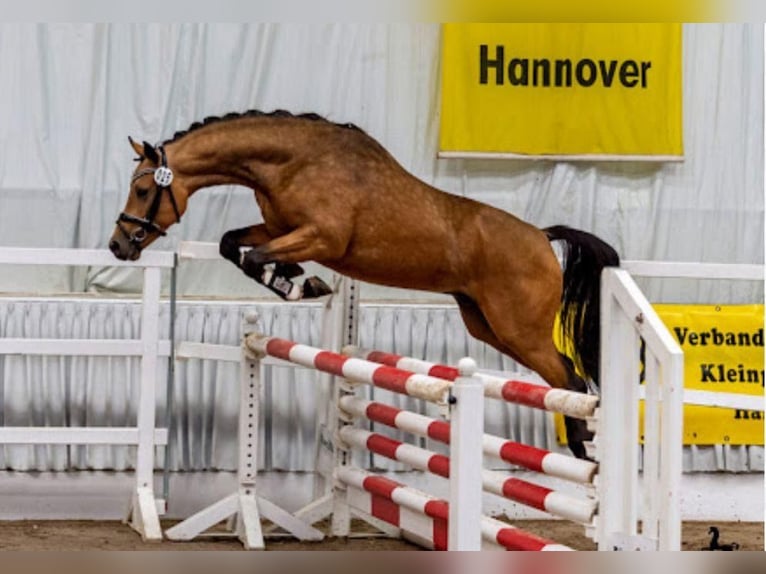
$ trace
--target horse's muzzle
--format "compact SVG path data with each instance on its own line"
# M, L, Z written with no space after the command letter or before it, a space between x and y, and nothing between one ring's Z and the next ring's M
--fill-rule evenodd
M140 256L140 250L136 248L133 244L128 241L117 238L113 236L109 243L109 248L116 258L124 261L127 260L136 261Z

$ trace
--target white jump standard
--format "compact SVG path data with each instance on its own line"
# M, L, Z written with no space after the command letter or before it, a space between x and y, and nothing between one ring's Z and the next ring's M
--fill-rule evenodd
M243 350L241 364L239 425L238 490L165 531L166 538L178 541L191 540L213 526L226 519L246 549L265 549L265 544L261 524L261 517L268 519L300 540L307 541L321 541L324 537L323 533L261 496L257 492L257 447L261 378L260 362L249 357Z

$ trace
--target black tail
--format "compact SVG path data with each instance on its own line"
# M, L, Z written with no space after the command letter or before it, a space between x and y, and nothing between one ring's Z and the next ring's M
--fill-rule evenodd
M598 384L600 338L600 275L605 266L619 266L619 256L611 246L592 234L564 226L554 226L544 230L551 241L562 240L565 246L564 255L565 260L564 267L561 318L562 333L565 339L572 341L575 355L574 361L586 376Z

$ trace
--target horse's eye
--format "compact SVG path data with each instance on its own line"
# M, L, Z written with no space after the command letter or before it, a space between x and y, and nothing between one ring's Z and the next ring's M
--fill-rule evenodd
M148 195L149 191L148 189L144 188L140 188L136 187L136 193L137 197L142 199L146 197Z

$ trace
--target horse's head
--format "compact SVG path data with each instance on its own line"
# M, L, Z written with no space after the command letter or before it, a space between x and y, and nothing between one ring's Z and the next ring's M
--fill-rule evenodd
M115 229L109 243L109 248L117 258L124 260L135 260L139 258L142 250L159 237L166 235L167 228L178 221L185 210L188 196L182 182L174 178L174 173L168 165L167 155L163 146L153 146L146 142L140 144L129 138L130 144L138 155L138 165L131 178L130 188L127 202L117 220Z

